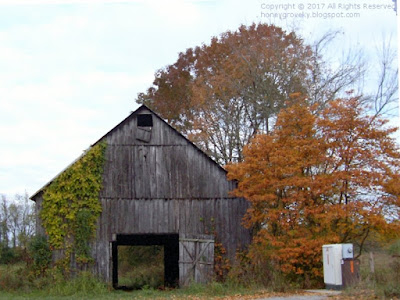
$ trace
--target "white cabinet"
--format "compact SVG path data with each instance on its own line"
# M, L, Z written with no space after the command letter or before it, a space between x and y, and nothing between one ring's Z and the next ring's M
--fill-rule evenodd
M324 281L327 288L339 289L343 286L342 271L342 264L344 263L344 259L353 259L353 244L331 244L329 245L323 245L323 259L324 277Z

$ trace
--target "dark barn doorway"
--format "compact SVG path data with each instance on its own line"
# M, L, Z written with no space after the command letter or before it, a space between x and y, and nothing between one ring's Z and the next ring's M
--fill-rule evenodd
M164 256L164 285L168 287L177 287L179 282L179 234L134 234L130 235L120 234L116 234L116 241L112 242L112 264L113 262L112 277L113 287L116 289L123 289L124 287L119 285L118 280L118 246L163 246Z
M136 290L146 288L156 289L165 287L164 278L164 246L157 245L145 246L124 246L120 245L118 248L118 285L122 288L128 290Z

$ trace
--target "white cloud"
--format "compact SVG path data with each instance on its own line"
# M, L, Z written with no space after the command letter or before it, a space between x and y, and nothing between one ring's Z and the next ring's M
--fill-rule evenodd
M167 1L160 0L156 1L149 1L148 4L150 10L154 12L153 19L158 19L164 23L166 27L174 26L184 26L191 27L195 24L199 23L201 16L200 12L198 8L195 4L188 1L180 0L173 0Z

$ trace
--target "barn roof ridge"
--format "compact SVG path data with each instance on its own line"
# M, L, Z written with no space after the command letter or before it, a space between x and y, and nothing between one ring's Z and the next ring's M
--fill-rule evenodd
M109 135L122 126L137 114L140 110L144 109L148 110L166 125L175 131L178 135L184 139L191 145L199 152L203 155L209 160L213 162L217 167L226 173L227 171L218 163L197 146L176 129L150 108L144 104L143 104L136 109L136 110L132 112L124 119L105 134L93 144L89 146L89 148L83 151L83 153L71 163L61 171L30 197L31 200L36 201L33 199L42 192L56 179L63 173L72 166L78 161L93 147L99 143Z

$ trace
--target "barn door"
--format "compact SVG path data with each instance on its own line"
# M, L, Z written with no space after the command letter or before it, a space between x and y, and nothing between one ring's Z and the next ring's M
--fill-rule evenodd
M179 278L180 286L184 286L189 284L192 282L201 283L205 283L209 282L213 274L214 262L214 237L210 235L197 235L195 236L181 236L179 239Z

